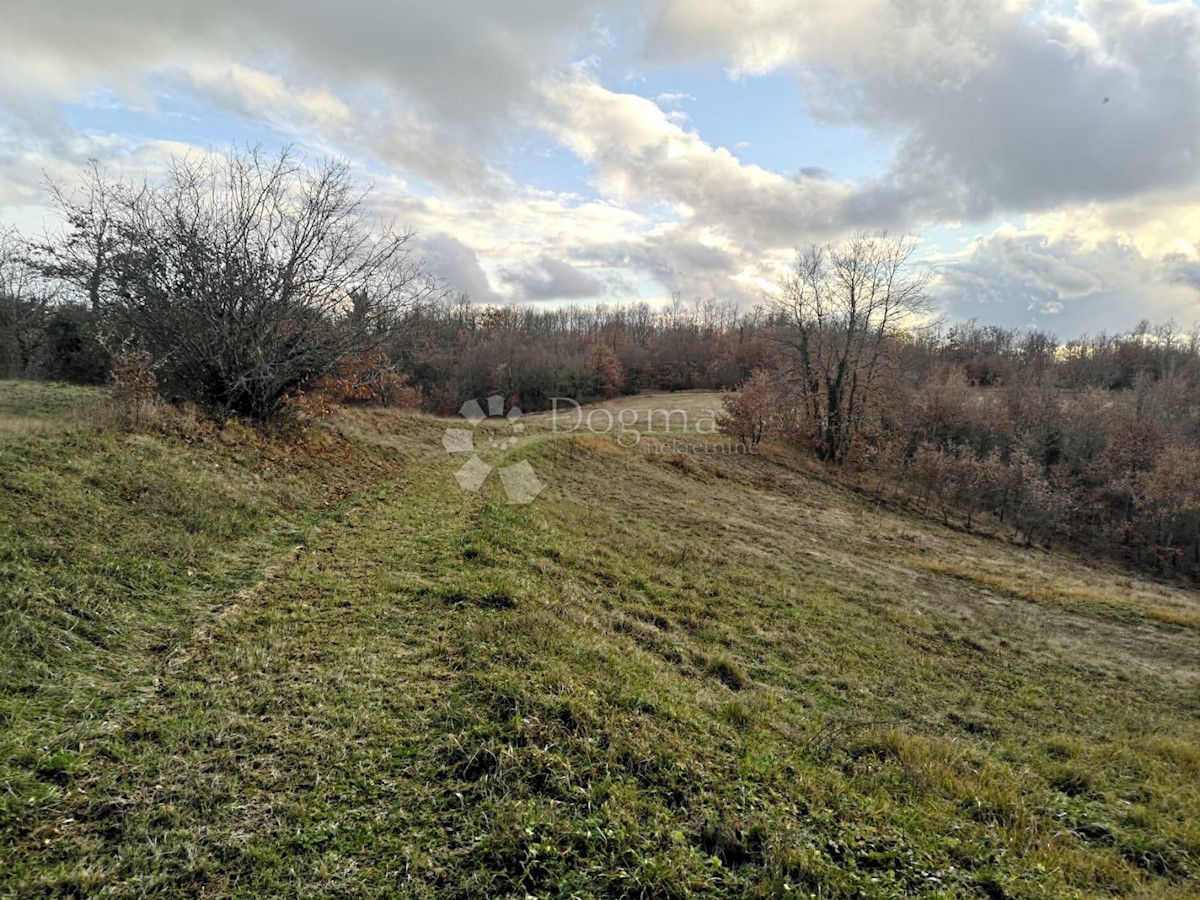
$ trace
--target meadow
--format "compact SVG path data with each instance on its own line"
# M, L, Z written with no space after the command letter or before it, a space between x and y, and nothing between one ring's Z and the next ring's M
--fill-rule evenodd
M496 468L527 462L546 487L532 504L510 505L494 472L477 492L460 490L442 436L465 421L359 407L301 431L212 424L166 408L127 428L100 391L8 381L0 389L0 896L801 897L1193 897L1200 891L1200 597L1193 591L1065 554L1025 548L878 504L793 450L767 443L758 454L677 452L676 445L554 428L543 414L474 428L479 457ZM609 410L704 409L719 406L718 394L686 393L610 402Z

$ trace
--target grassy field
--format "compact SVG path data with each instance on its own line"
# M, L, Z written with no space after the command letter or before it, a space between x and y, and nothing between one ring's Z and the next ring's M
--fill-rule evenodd
M678 442L554 430L545 416L528 417L520 435L489 421L474 431L480 458L498 468L527 461L546 488L531 505L509 505L495 471L477 493L459 490L442 434L465 423L379 411L350 411L302 438L205 427L168 413L132 433L107 425L99 396L55 386L0 384L0 895L548 897L628 896L1004 897L1195 896L1200 892L1200 605L1197 594L873 508L782 448L753 456L715 452L698 411L720 404L712 394L636 398L608 408L695 410Z

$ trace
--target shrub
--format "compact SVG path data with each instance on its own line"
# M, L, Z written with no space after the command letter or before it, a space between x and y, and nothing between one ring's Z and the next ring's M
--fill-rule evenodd
M213 412L266 420L281 409L287 396L330 373L342 359L376 348L396 322L433 289L420 264L410 258L410 233L377 227L367 217L364 193L356 189L345 164L332 161L305 167L286 150L271 159L254 150L220 157L175 157L164 184L137 186L114 182L95 166L87 172L91 184L72 195L59 190L53 194L67 224L65 232L40 249L43 271L73 290L86 283L107 324L120 336L132 336L157 360L159 385L170 399L194 401ZM103 253L76 254L78 246L101 246ZM90 200L98 195L106 199L101 208ZM95 269L80 273L79 260Z
M101 385L108 380L111 358L100 338L98 316L85 306L71 304L55 308L47 317L40 346L36 369L39 374L48 379L86 385Z
M339 361L333 372L318 381L314 387L314 391L323 395L333 402L350 404L367 403L410 408L420 408L422 399L421 392L409 384L407 376L397 373L381 349L374 348L362 353L347 357Z
M127 343L113 358L110 369L110 381L114 400L128 425L135 427L139 424L145 407L153 401L157 388L157 380L154 370L153 359L147 351L134 348Z
M755 371L738 392L726 393L723 399L724 410L717 416L716 423L721 432L737 438L743 447L750 448L757 447L765 435L772 429L777 427L778 417L775 411L776 400L769 373L761 369Z

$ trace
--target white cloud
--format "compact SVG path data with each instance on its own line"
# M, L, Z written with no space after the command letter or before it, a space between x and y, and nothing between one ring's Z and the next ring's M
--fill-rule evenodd
M693 101L696 99L692 95L682 92L662 92L655 96L655 102L661 107L672 106L676 106L689 101Z
M841 206L852 190L849 185L801 176L793 180L755 165L741 163L727 148L710 146L695 132L685 130L650 100L634 95L612 92L582 74L555 83L547 92L549 110L542 126L593 168L593 182L607 196L623 204L668 204L678 217L725 231L736 240L765 249L804 240L827 238L840 227Z
M325 3L314 0L214 0L203 7L135 0L96 3L44 0L6 14L6 64L0 71L0 202L6 219L35 220L43 173L69 179L91 155L124 172L154 171L178 144L132 133L80 129L59 113L64 100L120 115L123 122L160 116L161 89L197 100L276 140L293 140L307 152L346 155L379 185L378 206L420 232L432 267L487 302L621 294L611 272L627 266L629 283L654 280L667 290L755 299L796 244L831 239L855 227L915 228L1005 218L1020 224L978 237L963 253L938 258L942 294L955 312L1020 325L1036 318L1061 330L1123 326L1140 316L1192 318L1200 267L1200 10L1191 2L1080 0L1075 8L1047 0L843 0L530 0L517 4L456 0L432 4ZM853 185L811 168L790 176L748 163L694 130L706 99L680 69L653 100L614 90L602 80L611 63L649 71L664 64L716 62L738 79L790 72L817 126L850 122L897 148L894 160L872 178ZM511 145L545 133L585 166L598 198L516 182L500 162ZM191 136L205 123L188 120Z
M934 287L945 308L956 319L976 317L985 323L1019 327L1034 325L1066 337L1102 330L1114 331L1131 328L1144 317L1160 323L1172 319L1185 324L1200 320L1200 270L1195 253L1155 255L1115 234L1078 233L1060 229L1052 236L1039 230L1035 219L1020 229L1009 224L976 238L963 251L933 260L938 276Z
M796 73L812 113L822 120L854 122L901 146L888 174L859 191L853 208L857 221L916 225L948 218L982 219L998 212L1045 210L1061 203L1134 196L1146 190L1193 183L1200 154L1200 10L1193 3L1144 0L1080 0L1077 16L1063 16L1054 5L1018 2L851 0L836 4L805 0L669 0L657 21L648 52L663 59L724 58L735 75L787 70Z

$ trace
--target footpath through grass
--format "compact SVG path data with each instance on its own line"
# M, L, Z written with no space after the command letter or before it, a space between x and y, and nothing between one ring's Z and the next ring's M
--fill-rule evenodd
M242 459L211 508L257 502L234 526L191 528L211 541L177 577L170 547L121 543L147 526L167 542L178 511L113 492L104 509L141 511L94 534L81 515L45 527L47 484L4 480L6 577L32 597L103 597L120 609L126 570L145 557L144 599L132 590L119 643L25 653L10 670L25 688L3 692L23 737L7 746L5 811L0 894L433 897L958 896L1002 897L1195 896L1200 875L1200 631L1141 612L1143 606L1193 608L1194 595L1137 581L1115 589L1111 575L866 508L786 456L698 456L619 447L614 439L552 434L535 424L516 446L499 445L489 463L528 461L548 487L533 505L508 506L494 474L478 494L459 491L440 441L446 422L381 415L346 417L339 447L377 460L326 509L328 489L288 475L254 481L253 451L156 439L158 451L190 459ZM14 459L50 480L96 451L35 434ZM81 582L41 561L51 533L70 548L96 543ZM92 676L105 727L87 729L67 700L88 698ZM62 765L18 757L17 742L70 754ZM1063 603L1064 584L1109 592L1100 602ZM113 459L126 459L146 436L111 436ZM30 598L16 622L33 621L43 607ZM57 488L65 498L90 486L80 478ZM1000 590L1000 572L1027 587Z

